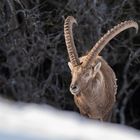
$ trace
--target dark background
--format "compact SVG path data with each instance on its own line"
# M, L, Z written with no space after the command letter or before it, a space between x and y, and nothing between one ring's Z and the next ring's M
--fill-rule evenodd
M73 101L73 97L69 91L69 86L71 78L70 72L67 63L69 61L64 40L63 30L64 20L67 16L71 15L77 18L78 26L74 26L74 34L75 42L79 56L86 54L104 33L115 25L125 20L136 20L139 25L140 13L140 0L64 0L0 0L0 92L1 96L10 100L19 101L29 103L48 104L62 110L78 111ZM117 76L118 87L117 102L113 114L115 123L125 124L140 129L140 32L135 35L135 30L131 28L123 32L108 43L101 54L113 68Z

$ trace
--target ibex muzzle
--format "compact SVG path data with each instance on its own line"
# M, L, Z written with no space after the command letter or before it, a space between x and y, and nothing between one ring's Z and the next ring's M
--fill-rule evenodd
M70 87L70 92L74 95L74 99L77 106L82 114L87 116L91 118L103 120L108 120L112 109L115 102L115 97L117 89L116 78L114 71L112 69L107 63L99 54L108 42L117 35L121 32L129 28L134 27L138 32L138 24L135 22L130 20L128 21L123 22L114 27L110 30L98 41L87 55L79 58L76 49L73 38L72 25L77 22L76 21L72 16L68 16L65 21L64 28L64 32L66 45L70 60L68 63L72 75L72 79Z

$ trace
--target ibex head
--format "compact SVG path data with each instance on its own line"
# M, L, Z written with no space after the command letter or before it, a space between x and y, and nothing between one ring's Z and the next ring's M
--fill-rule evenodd
M72 77L71 85L70 86L70 90L73 95L78 95L82 90L86 89L87 85L89 85L91 80L94 78L99 71L101 66L101 62L98 62L93 65L91 65L85 69L82 65L82 61L81 60L81 65L75 66L73 66L71 62L68 62L69 67L71 71Z
M84 89L87 87L90 82L90 80L92 80L100 70L101 66L101 62L97 61L97 58L102 49L103 49L108 42L118 34L128 28L132 27L136 28L136 31L138 31L138 25L136 22L129 20L131 21L126 21L119 24L107 32L95 45L87 55L79 59L74 42L72 28L73 23L77 23L73 16L68 16L65 21L64 27L65 43L66 41L67 50L69 55L70 61L68 64L71 71L72 77L71 85L70 86L70 90L72 94L77 95Z

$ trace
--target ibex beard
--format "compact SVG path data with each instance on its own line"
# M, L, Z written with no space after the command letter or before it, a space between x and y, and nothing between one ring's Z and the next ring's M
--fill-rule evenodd
M74 100L76 104L80 111L80 113L90 118L97 119L105 121L109 121L111 114L112 109L115 103L117 88L116 78L115 74L113 70L108 64L99 54L108 42L118 34L126 29L133 27L138 31L138 24L135 22L130 20L128 21L123 22L119 24L107 32L95 45L88 54L84 56L79 58L76 49L74 42L72 28L73 23L77 23L73 16L68 16L65 21L64 28L64 32L66 45L70 60L68 63L72 76L72 80L70 86L70 91L74 96Z

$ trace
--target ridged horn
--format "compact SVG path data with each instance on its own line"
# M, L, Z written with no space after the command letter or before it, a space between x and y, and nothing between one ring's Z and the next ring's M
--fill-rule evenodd
M122 22L119 24L115 26L104 35L94 46L88 54L86 58L85 59L84 64L83 62L83 67L85 67L92 61L94 61L98 55L102 50L108 42L121 32L129 28L134 27L136 30L136 34L138 31L138 24L135 22L131 20Z
M75 66L80 65L80 61L78 57L78 56L74 42L73 36L72 27L74 23L77 24L76 19L75 21L74 17L70 16L68 16L65 21L64 26L64 32L65 40L66 44L69 57L70 61L74 67Z

